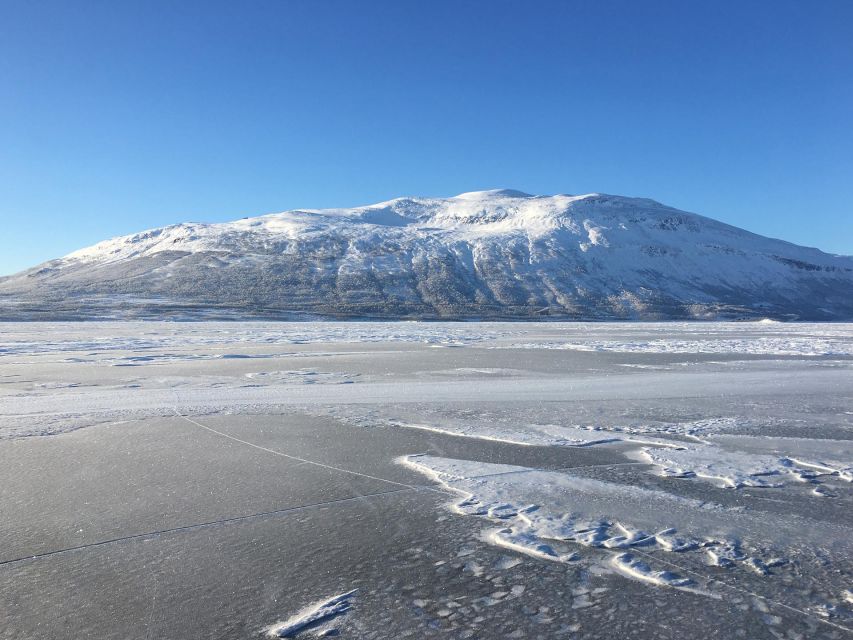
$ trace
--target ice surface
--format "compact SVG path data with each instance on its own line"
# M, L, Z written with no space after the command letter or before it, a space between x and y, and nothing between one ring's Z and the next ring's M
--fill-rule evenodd
M521 637L700 637L709 623L721 637L769 637L781 628L803 638L832 637L850 627L851 525L852 356L842 354L853 334L851 325L764 323L464 323L417 323L105 322L2 324L0 330L0 510L7 516L0 531L6 550L33 545L51 551L179 525L237 519L190 532L159 534L138 544L152 556L128 553L134 542L17 563L0 582L0 605L24 637L38 637L43 619L75 636L120 637L103 629L146 620L152 606L137 585L153 585L163 637L190 637L177 631L188 605L208 637L249 636L318 596L343 591L342 583L371 590L347 625L374 636ZM574 350L548 348L558 344L655 344L727 343L726 352ZM110 586L132 590L118 603L129 616L116 623L111 608L78 608L82 598L96 600L103 576L128 575ZM205 573L172 570L182 558L191 563L214 547L218 550ZM325 600L270 629L280 629L336 608ZM362 498L352 475L363 474L391 493ZM202 593L195 604L170 604L167 593ZM298 635L333 633L336 626L324 618ZM160 465L164 433L177 464ZM224 482L222 460L246 460ZM167 571L146 563L123 572L141 557L159 557ZM307 470L328 472L331 490ZM292 514L278 511L290 499L301 507ZM392 459L429 451L399 467ZM237 551L240 563L221 562ZM452 491L452 512L443 507Z

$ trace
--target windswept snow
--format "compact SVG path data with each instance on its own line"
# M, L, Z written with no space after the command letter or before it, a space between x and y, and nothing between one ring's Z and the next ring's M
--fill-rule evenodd
M777 554L770 558L767 549L777 553L796 553L798 549L818 546L846 553L853 551L849 537L843 528L824 523L804 522L794 517L773 517L766 514L760 521L738 509L632 485L604 481L578 475L571 470L557 471L419 455L403 458L400 462L427 475L462 497L451 503L455 513L483 518L501 527L485 531L485 539L492 543L539 559L568 564L581 559L579 548L588 547L619 552L610 556L610 562L624 575L662 586L687 587L693 581L668 569L654 569L648 566L656 561L643 555L655 550L678 554L704 554L707 564L724 567L737 565L760 575L769 574L769 567L782 564Z
M746 486L759 487L781 486L787 482L796 481L819 484L823 478L834 478L848 482L853 481L853 442L826 439L774 438L750 436L718 435L708 437L704 444L691 444L679 449L659 449L643 447L641 459L647 460L658 467L662 475L677 477L697 477L717 482L726 487L738 488Z
M433 345L462 345L490 341L513 334L512 325L496 325L493 329L455 324L441 324L418 322L396 323L328 323L324 322L262 323L253 322L211 323L138 324L109 322L81 323L51 323L51 331L46 333L38 324L5 325L14 328L0 333L0 357L19 354L30 356L49 353L85 352L81 357L93 357L113 351L141 351L145 354L133 354L133 358L190 358L200 354L186 353L163 353L164 350L219 347L210 357L229 358L248 354L235 350L236 346L264 347L282 345L328 344L421 343ZM273 355L300 355L293 351L283 351Z
M475 425L454 425L446 428L430 425L394 421L390 423L394 426L417 429L450 435L468 437L521 445L554 446L587 446L622 441L657 445L662 447L679 445L675 443L649 437L643 437L619 430L602 429L592 426L585 427L577 426L564 426L552 424L526 424L515 429L504 427L483 428Z
M597 341L578 343L524 344L516 347L525 348L562 349L581 351L606 351L628 353L723 354L775 355L798 356L846 356L853 355L853 339L837 340L809 337L789 337L758 337L747 339L719 339L683 340L663 339L633 342Z
M621 553L612 558L612 564L617 570L629 577L660 586L687 587L694 583L691 579L682 577L668 570L655 570L650 567L647 562L630 553Z
M647 448L643 449L644 457L659 468L662 475L676 477L699 477L718 481L724 486L736 488L746 486L768 487L773 486L781 486L782 482L774 477L779 473L781 466L779 459L771 456L739 453L735 451L725 451L712 445L692 445L688 448L671 451Z
M349 611L352 606L351 601L357 590L352 590L307 607L284 622L271 626L267 631L267 636L281 638L292 638L304 631L315 628L319 625L327 622L336 617Z

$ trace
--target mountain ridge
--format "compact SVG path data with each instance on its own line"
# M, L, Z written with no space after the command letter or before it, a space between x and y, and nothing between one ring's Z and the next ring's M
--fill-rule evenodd
M405 197L353 208L299 209L220 223L179 223L107 240L0 280L0 318L45 317L148 317L204 311L259 316L418 318L552 318L590 320L631 319L649 320L771 317L779 319L842 320L853 318L853 259L761 236L701 215L682 211L650 199L601 194L539 196L508 189L467 192L450 198Z

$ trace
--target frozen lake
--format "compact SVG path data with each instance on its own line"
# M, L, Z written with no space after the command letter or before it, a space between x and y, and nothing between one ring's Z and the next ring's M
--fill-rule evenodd
M853 633L853 324L705 323L618 324L432 323L89 322L0 324L0 638L163 638L339 637L344 638L846 638Z

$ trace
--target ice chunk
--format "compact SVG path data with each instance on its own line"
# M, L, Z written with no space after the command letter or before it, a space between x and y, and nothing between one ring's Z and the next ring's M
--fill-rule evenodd
M266 630L269 637L290 638L295 636L302 631L323 623L348 611L351 607L351 600L356 593L357 589L330 598L307 607L284 622L275 624Z

